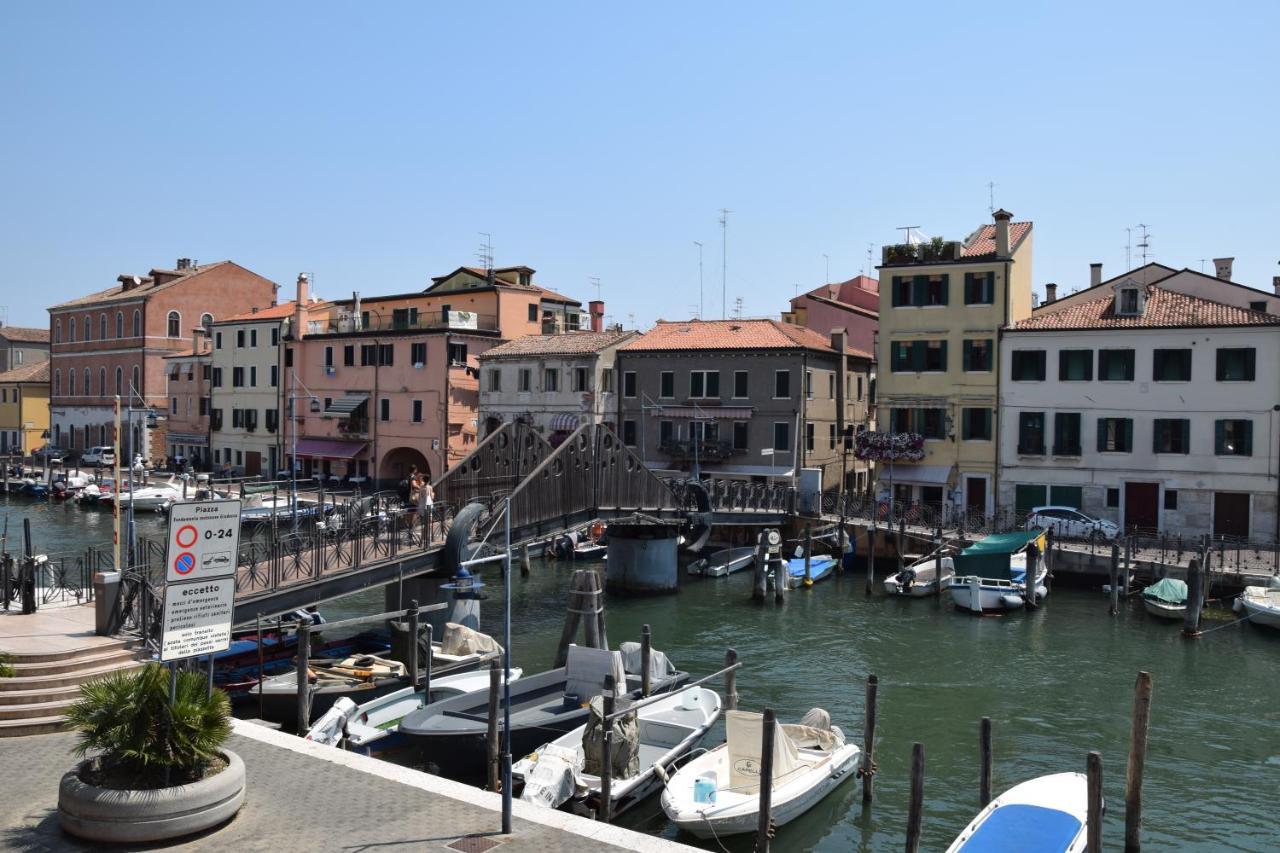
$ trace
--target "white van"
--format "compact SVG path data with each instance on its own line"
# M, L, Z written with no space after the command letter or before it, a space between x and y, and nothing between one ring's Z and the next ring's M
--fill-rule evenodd
M105 467L113 466L115 462L115 454L113 446L95 446L86 451L81 458L81 464L87 466L92 466L101 465Z

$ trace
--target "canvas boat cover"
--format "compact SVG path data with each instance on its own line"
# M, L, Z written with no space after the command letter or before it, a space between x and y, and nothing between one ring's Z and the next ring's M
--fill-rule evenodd
M966 841L958 849L964 853L1023 853L1027 851L1067 851L1079 832L1082 822L1070 813L1042 806L1020 803L1014 803L997 807Z
M610 755L613 779L629 779L639 774L639 739L636 713L631 713L615 718L612 723L612 737ZM582 744L584 759L583 770L586 774L600 776L603 767L604 750L603 695L591 698L589 718L583 733ZM628 697L618 697L614 710L623 711L632 704Z
M1156 600L1175 605L1182 605L1186 603L1188 596L1188 587L1184 581L1172 578L1164 578L1145 588L1142 593L1143 598Z
M1043 554L1045 545L1045 531L1037 529L988 536L965 549L953 559L955 577L977 576L981 578L1009 580L1017 580L1011 567L1011 557L1034 542Z
M625 691L626 679L621 652L570 645L567 654L565 670L565 695L578 698L584 705L593 697L600 695L603 689L605 675L612 673L616 684Z
M798 748L831 751L844 745L845 739L842 731L831 723L829 712L821 708L813 708L803 716L799 724L783 724L782 728Z
M313 725L307 734L305 738L322 744L335 746L340 742L345 727L357 714L359 710L357 705L351 698L343 696L338 698L330 709L317 721Z
M726 712L727 749L730 765L729 787L738 794L758 794L762 769L762 754L763 714L731 710ZM774 739L773 774L774 788L789 781L795 775L805 770L805 765L801 763L796 745L781 726L777 726Z
M641 643L632 641L622 643L619 648L623 659L625 672L634 675L642 675ZM661 678L668 678L676 672L675 668L665 653L651 648L650 655L650 669L651 679L655 681Z
M573 749L552 744L546 744L538 750L531 769L525 775L524 786L520 796L521 800L548 808L556 808L574 796L577 788L576 779L577 752Z
M488 635L457 623L446 623L441 642L441 652L448 655L462 657L474 654L481 654L502 653L502 647L493 638Z

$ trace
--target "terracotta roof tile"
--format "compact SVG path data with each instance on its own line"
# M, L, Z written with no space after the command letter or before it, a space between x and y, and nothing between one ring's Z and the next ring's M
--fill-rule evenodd
M48 384L50 376L50 364L48 360L37 362L33 362L0 374L0 383L27 383Z
M217 320L214 325L225 323L280 319L292 317L294 310L295 300L287 302L259 310L255 312L248 312ZM308 310L317 310L329 307L332 303L326 300L308 302Z
M1148 284L1145 307L1142 316L1116 315L1114 308L1114 298L1112 294L1066 307L1058 311L1049 310L1012 325L1013 330L1042 330L1204 327L1237 326L1267 326L1280 325L1280 317L1212 301Z
M154 278L142 277L142 283L125 290L122 283L111 288L71 300L52 306L49 310L53 311L66 308L82 306L128 298L144 297L168 288L191 277L229 263L229 260L196 266L188 270L174 271L156 270L154 271L175 276L161 284L157 284Z
M480 355L480 360L539 355L570 355L595 353L638 334L634 331L613 331L601 332L579 331L552 335L530 335L512 340L491 349Z
M35 343L49 343L49 328L37 328L10 326L0 326L0 336L11 341Z
M660 321L650 330L621 348L627 352L705 350L771 350L805 349L826 352L832 352L829 338L808 328L775 320L759 319L710 321ZM870 354L849 348L846 353L871 359Z
M993 223L983 226L968 239L961 252L962 257L968 259L976 259L989 256L994 257L996 250L996 227ZM1031 230L1033 223L1029 222L1009 222L1009 238L1011 251L1017 248Z

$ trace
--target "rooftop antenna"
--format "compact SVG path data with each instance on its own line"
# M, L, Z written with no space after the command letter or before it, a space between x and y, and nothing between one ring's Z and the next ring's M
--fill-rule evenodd
M701 320L700 310L701 312L700 306L691 303L688 307L694 319Z
M824 253L822 256L825 262L825 276L823 284L827 284L831 282L829 269L830 263L829 265L830 259L828 254Z
M743 298L740 296L735 298L734 319L741 319L743 315L743 307L744 303Z
M994 188L996 184L992 181L989 181L987 185L989 192L989 213L993 214L995 209L994 200Z
M599 277L588 277L589 285L594 287L596 292L596 300L601 301L601 282Z
M1207 259L1199 259L1200 267L1200 272L1204 274Z
M1141 251L1143 264L1145 266L1148 261L1150 242L1148 227L1146 224L1140 223L1134 226L1142 230L1141 238L1137 246Z
M722 208L720 211L720 217L719 222L722 228L722 319L726 318L727 274L727 226L728 216L732 211Z
M485 272L486 281L491 284L493 280L494 261L491 234L487 232L479 232L479 235L482 239L478 250L476 256Z
M704 244L696 240L692 242L698 247L699 292L698 314L699 320L703 314L703 284L704 280L703 273L703 252Z
M1132 253L1132 227L1126 227L1125 229L1127 234L1126 245L1126 271L1133 269L1131 257Z
M798 283L794 283L793 286L795 293L795 297L797 297L798 299L799 287L800 286Z
M627 316L628 320L628 325L630 329L636 329L636 323L635 316L634 312L629 312Z
M873 259L874 243L867 243L867 263L863 274L869 277L871 271L874 267Z
M910 246L912 239L912 231L917 230L922 226L900 226L894 230L903 230L905 233L905 243Z

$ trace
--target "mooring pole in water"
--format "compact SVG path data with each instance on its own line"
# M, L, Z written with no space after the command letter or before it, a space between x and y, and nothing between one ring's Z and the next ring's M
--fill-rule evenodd
M297 732L298 736L304 736L309 729L310 707L309 684L309 670L310 636L311 624L299 621L297 626L298 646L295 671L297 684Z
M613 674L606 674L604 680L604 689L602 695L602 717L603 721L602 738L602 750L603 754L600 772L600 794L597 811L597 820L609 824L611 817L612 785L613 768L612 763L612 731L614 722L611 718L615 709L615 700L616 684Z
M1150 673L1140 670L1135 683L1130 747L1126 776L1125 803L1125 853L1137 853L1141 850L1142 808L1142 785L1147 749L1147 739L1152 691L1152 681Z
M527 542L522 544L521 548L520 563L520 571L521 575L526 577L530 575L531 571L530 544Z
M264 715L264 701L263 690L264 668L264 658L262 617L262 613L258 612L256 616L257 642L258 674L258 685L257 683L259 719L262 719Z
M935 543L935 573L936 597L940 603L943 593L943 557L941 552L943 539L940 528Z
M419 616L418 601L414 598L410 603L409 612L406 614L408 618L410 642L408 652L408 669L410 677L410 685L416 689L419 682Z
M873 592L875 569L874 565L875 553L875 536L876 530L874 520L867 528L867 572L865 588L865 596L870 597Z
M1024 575L1024 602L1026 609L1031 610L1035 609L1037 605L1038 576L1040 557L1039 547L1033 543L1027 546L1025 554L1026 560L1026 569Z
M1101 829L1103 804L1102 785L1102 761L1099 751L1089 751L1087 758L1087 808L1086 853L1101 853Z
M1109 612L1113 617L1119 613L1119 567L1120 559L1118 543L1112 542L1109 571L1110 581L1110 607Z
M790 572L789 563L783 556L779 555L771 558L774 565L774 584L775 604L781 604L785 602L790 583Z
M1187 579L1187 598L1182 635L1192 639L1201 635L1199 627L1202 607L1204 599L1203 591L1204 577L1200 561L1195 558L1189 560Z
M737 710L738 694L736 688L736 668L732 667L737 663L738 657L736 649L728 648L725 655L725 710Z
M1123 585L1123 590L1126 600L1130 593L1131 577L1131 568L1133 549L1131 538L1126 537L1124 546Z
M919 851L922 822L924 775L924 748L922 743L915 742L912 749L908 822L905 849L908 853L916 853Z
M875 773L874 750L876 722L876 708L878 684L878 678L874 673L867 678L864 712L864 730L862 766L859 771L863 784L863 803L873 802L873 782Z
M767 598L767 576L768 560L765 542L766 533L762 531L757 537L756 547L753 564L754 574L752 600L763 603Z
M979 808L985 808L992 799L992 725L990 717L983 716L980 722L980 758L981 762L979 786Z
M758 810L758 823L754 850L758 853L768 853L772 834L772 805L771 800L773 779L774 749L776 722L775 711L771 708L766 708L763 713L763 720L761 750L761 765Z
M811 565L812 547L812 532L811 523L806 522L805 527L804 579L806 587L812 585Z
M647 623L642 626L641 637L641 678L642 698L647 698L651 692L651 627Z
M495 791L499 790L499 753L498 724L501 665L498 659L491 661L487 713L487 766L489 791Z
M424 705L430 703L431 697L432 670L434 663L433 634L433 626L428 622L425 627L425 659L423 670L422 684L423 688Z

